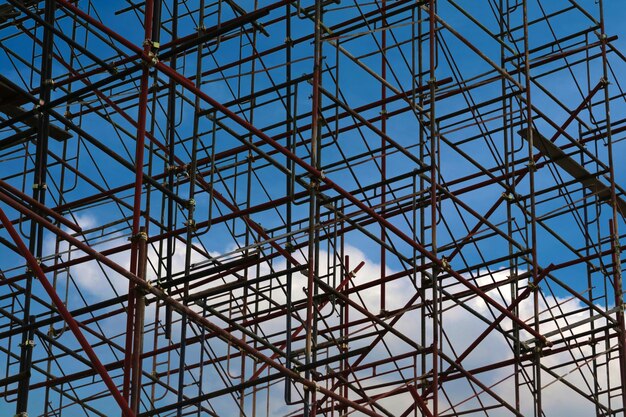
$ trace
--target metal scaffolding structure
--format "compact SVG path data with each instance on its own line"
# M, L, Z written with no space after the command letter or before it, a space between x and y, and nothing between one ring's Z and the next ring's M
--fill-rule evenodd
M134 1L6 0L0 6L0 412L8 416L372 416L623 416L626 403L626 351L621 250L625 241L626 51L610 22L626 12L612 0L248 0L154 0Z

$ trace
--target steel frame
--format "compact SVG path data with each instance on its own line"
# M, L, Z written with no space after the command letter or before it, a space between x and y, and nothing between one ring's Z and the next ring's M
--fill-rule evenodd
M8 0L0 5L0 287L0 411L18 416L276 416L509 416L623 416L626 403L626 349L621 254L626 210L624 148L626 97L621 83L626 64L619 33L611 25L621 11L601 0L420 0L374 1L289 0L251 1L213 0L117 2L55 0Z

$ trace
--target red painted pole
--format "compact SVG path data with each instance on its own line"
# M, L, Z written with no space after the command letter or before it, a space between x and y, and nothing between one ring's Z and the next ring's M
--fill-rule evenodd
M144 153L148 100L150 68L146 62L142 71L138 109L138 117L135 154L135 174L130 262L130 272L138 276L139 253L139 243L138 238L140 230L142 199ZM130 401L131 392L135 395L139 395L140 391L139 387L130 385L141 383L140 376L134 381L131 376L136 373L133 361L133 351L138 348L134 344L134 333L144 329L134 329L135 317L135 307L137 300L134 282L129 281L127 311L127 317L125 341L125 352L123 394L126 400ZM146 0L145 6L143 55L150 56L153 52L153 45L151 40L154 4L153 0ZM139 400L132 398L132 404L139 404Z

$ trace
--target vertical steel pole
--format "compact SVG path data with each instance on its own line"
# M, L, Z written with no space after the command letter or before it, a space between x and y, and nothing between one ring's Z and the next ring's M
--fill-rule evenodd
M315 281L317 273L316 267L317 263L316 223L317 201L317 194L319 186L319 179L311 175L309 191L308 247L307 295L306 322L305 365L309 365L312 361L315 318L314 301L317 285ZM320 105L321 96L320 91L322 58L321 51L321 25L323 0L315 0L314 29L314 62L312 86L311 137L310 159L312 167L318 168ZM314 417L315 413L312 405L315 403L316 395L315 391L305 390L304 417ZM304 377L309 379L312 373L308 367Z
M144 149L146 134L146 126L150 73L150 63L145 63L142 70L138 108L138 127L136 135L135 160L135 175L131 240L130 261L130 272L137 276L139 260L138 256L139 244L138 239L141 220L142 196L144 156ZM123 397L129 403L133 362L133 332L135 303L136 299L135 286L132 282L129 282L125 344L124 374L123 383ZM145 7L143 52L148 56L152 56L156 60L155 50L152 39L152 28L153 22L154 0L146 0Z
M289 150L293 152L293 144L295 135L292 131L294 124L292 120L292 63L291 14L291 4L285 4L285 37L286 47L285 51L286 65L286 121L285 125L286 145ZM286 284L286 299L285 303L286 311L285 315L286 321L286 337L285 342L286 362L285 364L288 369L292 369L291 359L292 353L292 288L293 274L291 271L292 263L290 259L286 257L286 268L288 271L285 278ZM285 186L286 195L290 197L286 203L285 228L287 236L286 241L286 250L291 251L293 247L291 234L292 230L292 203L291 198L294 192L293 187L294 163L289 157L285 157L285 164L291 175L286 175ZM286 405L291 405L292 401L291 392L291 387L292 383L290 377L285 377L284 397Z
M174 192L174 182L175 176L174 172L175 158L176 126L175 122L176 114L176 84L173 79L169 79L168 88L167 121L167 142L168 150L167 173L167 189ZM168 235L166 243L166 259L165 264L167 288L171 287L173 263L172 256L175 250L175 238ZM174 222L176 206L174 199L167 197L167 230L174 230ZM173 2L172 6L172 42L176 41L178 37L178 2ZM165 325L164 334L167 339L171 338L172 316L172 310L169 306L165 306ZM169 64L171 68L176 68L177 62L177 54L174 53L170 59Z
M437 238L437 183L438 179L437 175L438 169L437 165L438 151L438 136L436 122L436 51L437 45L436 41L435 12L435 0L429 0L429 74L430 96L429 132L430 138L430 206L431 213L430 220L432 253L434 257L438 257ZM439 366L439 291L438 284L440 267L436 264L432 270L432 281L431 285L432 295L432 349L432 372L433 402L432 411L433 415L438 416Z
M514 136L511 132L509 125L509 113L510 99L505 98L507 84L507 80L502 78L501 82L502 104L503 136L503 140L505 173L508 174L515 167L511 165L515 160L514 149ZM520 399L520 363L517 359L513 364L514 374L514 386L515 410L519 411L521 406ZM504 0L499 0L500 14L499 27L502 34L509 30L508 21L507 16L509 12L509 4L507 0L505 7ZM507 226L507 235L513 238L513 216L512 209L514 202L510 199L506 199ZM519 326L515 323L513 323L514 344L513 349L515 358L521 357L521 345L519 341ZM517 266L513 254L513 244L509 241L509 276L515 276L517 273ZM515 300L518 296L519 286L517 280L512 280L510 290L511 300ZM515 183L507 174L506 183L508 188L506 192L515 194ZM501 60L500 64L502 68L506 68L505 48L503 43L500 48ZM517 306L512 310L516 316L519 315Z
M605 27L604 0L599 0L598 4L600 16L600 34L603 72L604 90L604 112L606 124L606 134L611 196L612 216L610 224L610 235L612 250L615 302L618 325L618 346L619 350L618 355L620 369L622 409L626 408L626 327L624 323L624 314L623 287L620 250L619 233L618 225L619 221L616 189L615 182L613 139L612 125L610 102L611 99L608 80L609 72L607 54L607 37Z
M381 131L386 137L387 131L387 105L386 101L387 95L387 88L385 83L387 78L387 59L386 55L387 39L386 0L382 0L381 4L382 8L382 20L381 47L382 51L381 56L381 77L384 82L381 85L381 99L382 103L381 108ZM386 228L381 224L380 238L381 242L380 253L381 263L380 270L381 279L380 290L380 307L381 313L385 311L386 307L386 288L385 284L386 268ZM384 137L381 137L381 210L385 210L387 189L386 184L387 158L387 142Z
M145 295L141 289L135 287L135 306L133 336L131 387L130 395L132 411L136 414L139 412L141 387L142 364L141 357L143 350L144 323L145 311ZM146 280L147 250L147 235L145 231L145 227L141 227L138 236L138 260L137 275L141 280Z
M54 19L56 8L56 0L45 0L44 18L47 25L43 26L43 35L41 63L39 104L44 105L50 101L53 82L52 76L54 33L48 25L54 25ZM37 121L37 136L33 187L33 199L43 205L45 204L47 185L47 164L50 118L49 113L45 111L39 114ZM19 373L24 376L19 380L16 407L16 417L27 416L29 392L31 359L34 342L30 340L28 331L24 330L21 337L20 352ZM30 229L29 250L38 260L42 256L44 228L31 220ZM25 286L23 308L23 324L29 323L31 312L32 272L28 270Z
M529 178L530 214L531 252L532 268L531 273L533 285L537 284L538 274L537 245L537 231L536 212L535 189L535 166L532 110L531 91L530 60L529 28L528 7L528 0L523 0L522 6L523 18L524 56L525 102L525 113L528 144ZM543 412L542 410L541 373L541 341L538 341L534 349L534 377L533 381L534 387L535 408L534 412L536 417L541 417ZM533 295L534 321L534 330L539 333L540 297L540 289L535 285Z
M610 218L609 227L611 246L611 255L613 267L613 275L614 295L616 310L616 316L618 327L618 358L619 362L621 386L620 385L621 397L623 403L622 408L626 403L626 327L624 314L623 287L621 270L619 237L616 233L614 220Z

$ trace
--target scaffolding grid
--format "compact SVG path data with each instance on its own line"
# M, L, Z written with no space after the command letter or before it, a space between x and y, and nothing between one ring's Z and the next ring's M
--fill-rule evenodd
M623 416L626 403L626 348L621 255L625 217L626 46L620 38L626 12L618 0L279 0L156 0L134 1L6 0L0 8L0 412L17 416L307 416Z

